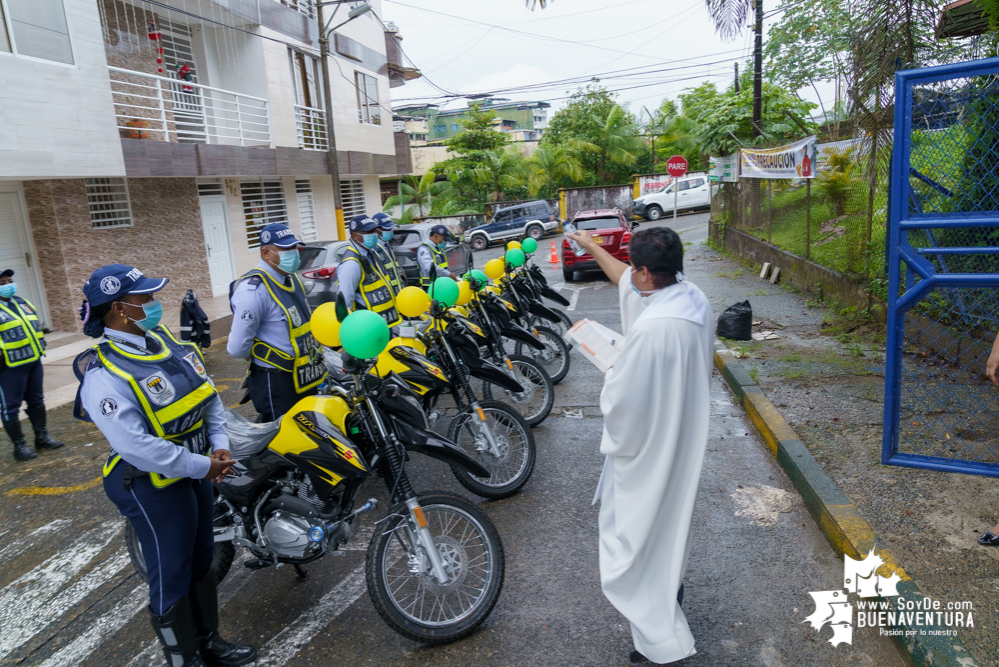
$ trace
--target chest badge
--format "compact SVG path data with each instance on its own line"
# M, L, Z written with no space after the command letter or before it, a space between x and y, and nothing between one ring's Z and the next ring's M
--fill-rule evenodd
M297 306L291 306L288 310L290 316L292 321L293 326L296 328L302 326L302 319L301 315L298 311Z
M171 404L176 396L176 390L166 376L160 373L156 373L148 377L142 381L142 385L146 393L152 401L158 405L163 406Z
M184 359L188 361L196 372L203 378L206 374L205 368L196 352L192 352L184 356Z

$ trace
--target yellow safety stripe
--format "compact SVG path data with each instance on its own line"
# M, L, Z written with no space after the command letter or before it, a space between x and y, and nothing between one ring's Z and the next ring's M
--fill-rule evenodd
M154 472L149 473L151 483L152 483L155 488L164 488L182 479L181 477L175 478L166 478Z
M161 423L167 423L176 419L191 410L201 402L214 394L216 390L207 380L202 385L182 398L159 410L155 414L157 420Z
M285 291L294 292L294 285L290 288L278 283L265 272L261 272L254 274L264 276L263 284L270 294L274 302L284 311L289 327L289 335L290 341L296 359L303 356L297 345L295 338L291 333L293 328L291 314L274 292L271 286L272 283ZM299 280L296 274L290 274L294 276L294 280ZM303 320L307 313L302 313Z
M122 379L129 383L133 391L148 419L156 431L156 435L162 438L166 437L165 432L161 425L156 418L156 414L136 381L131 375L114 365L103 353L98 345L97 353L104 367Z
M162 338L153 331L145 333L158 342L161 348L161 352L153 354L139 354L131 353L119 346L113 341L109 339L105 339L115 350L119 354L127 358L146 362L151 361L158 361L166 359L170 357L172 353L169 347L163 342Z
M251 348L251 357L272 365L284 371L289 372L293 371L295 357L288 355L282 351L277 349L262 341L256 340ZM264 350L264 354L258 351L258 346Z
M361 280L358 286L358 290L368 309L378 313L395 307L394 296L390 299L379 304L373 304L368 297L368 292L377 290L383 287L387 287L391 296L392 294L391 283L378 268L375 262L369 262L374 273L379 278L369 284L365 284L367 273L362 262L356 257L353 256L342 259L341 263L348 261L354 261L358 263L361 269ZM353 307L354 303L349 306Z
M103 467L103 476L106 477L112 472L114 468L121 459L121 455L116 455L105 463Z
M0 332L11 328L20 327L25 331L26 336L24 340L5 343L0 340L0 349L5 351L18 349L30 345L35 352L32 356L11 364L6 356L4 360L10 366L18 366L33 362L42 356L43 352L40 342L43 337L43 332L36 330L31 322L38 322L37 311L31 302L26 302L35 313L28 314L23 312L16 301L12 300L8 303L13 305L13 310L7 306L0 304L0 309L15 319L11 322L0 326Z

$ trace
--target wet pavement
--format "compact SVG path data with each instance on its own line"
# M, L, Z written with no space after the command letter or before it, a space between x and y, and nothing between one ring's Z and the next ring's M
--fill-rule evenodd
M590 504L602 462L597 450L602 426L597 403L603 376L577 354L568 376L556 389L555 409L535 431L539 454L532 479L518 496L500 501L473 500L487 512L502 536L506 557L506 582L494 611L477 633L451 645L427 648L398 636L383 623L368 599L363 572L366 541L360 535L343 554L308 565L309 581L299 582L290 567L252 572L242 566L242 553L221 586L223 634L262 647L259 665L626 665L631 647L629 626L600 593L597 558L597 507ZM852 645L829 645L830 627L817 632L801 621L815 610L808 592L835 589L841 585L843 567L804 508L798 496L716 374L712 382L712 425L694 520L694 539L685 586L684 610L696 640L697 653L682 665L903 665L890 643L868 631L856 630ZM146 588L130 567L121 534L121 522L98 482L107 446L94 427L73 421L69 405L50 413L53 435L67 441L67 447L24 464L13 464L5 438L0 442L0 665L84 666L162 665L145 616ZM686 274L707 292L715 308L750 295L736 278L717 276L739 267L701 244L706 237L706 215L680 216L678 226L688 246ZM577 291L571 318L588 317L620 330L616 291L598 273L563 288L566 297ZM228 357L218 342L207 353L207 364L228 406L237 403L244 366ZM469 497L442 464L415 456L409 468L417 490L443 489ZM793 315L802 327L817 318L794 296L769 286L775 300L773 318ZM385 498L379 480L373 480L361 495ZM479 266L500 252L493 248L475 256ZM547 274L552 285L563 282L558 266Z

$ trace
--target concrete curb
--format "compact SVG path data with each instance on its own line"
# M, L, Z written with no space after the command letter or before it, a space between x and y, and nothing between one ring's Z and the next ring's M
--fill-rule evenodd
M900 595L908 600L918 601L925 597L890 552L879 544L873 529L858 509L820 466L797 435L743 367L723 344L716 343L715 364L775 457L801 495L810 513L835 551L858 560L865 558L872 548L903 580L897 586ZM919 626L898 625L893 628L917 631L913 636L891 636L897 647L907 661L916 666L951 667L975 667L970 653L957 637L918 635Z

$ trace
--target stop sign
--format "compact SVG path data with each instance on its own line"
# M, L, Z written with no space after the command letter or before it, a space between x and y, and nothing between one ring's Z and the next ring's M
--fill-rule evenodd
M666 167L667 173L674 178L682 176L686 173L688 166L687 159L680 155L675 155L668 159Z

